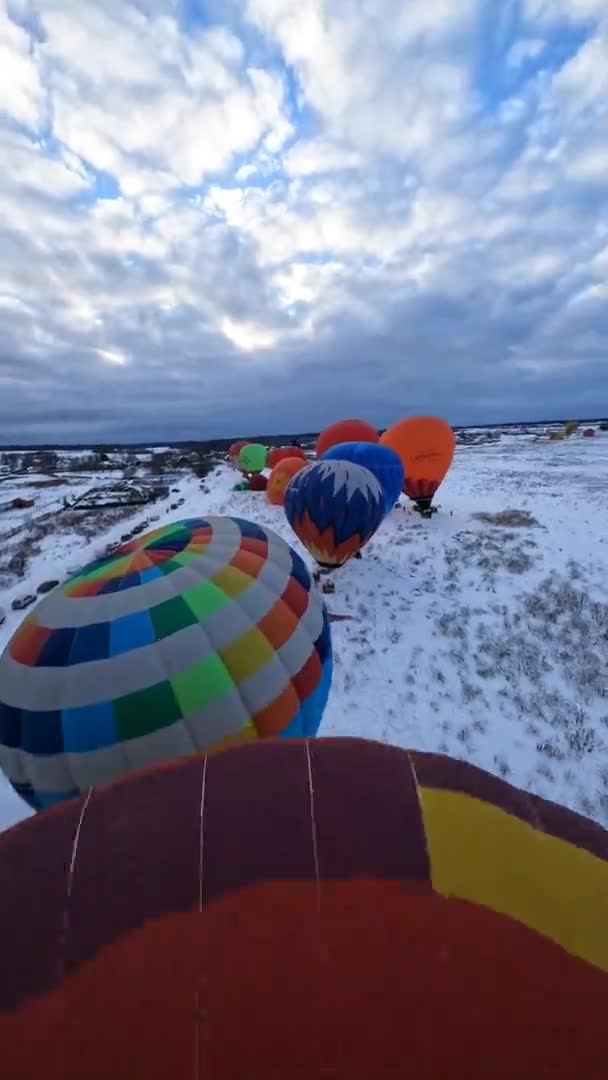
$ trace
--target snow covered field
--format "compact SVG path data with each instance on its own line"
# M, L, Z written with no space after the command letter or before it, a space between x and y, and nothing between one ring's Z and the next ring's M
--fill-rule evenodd
M334 575L336 594L327 598L331 613L351 617L332 625L335 660L333 688L320 733L365 736L403 746L444 752L472 762L521 786L608 824L608 433L599 433L594 440L577 435L562 443L523 434L503 434L497 443L459 447L453 466L436 500L441 512L427 522L405 507L393 511L362 555ZM61 528L40 539L28 565L26 578L0 583L0 606L7 613L0 634L2 648L24 615L10 605L46 579L62 579L141 521L151 528L159 522L209 513L232 514L250 518L278 531L310 561L278 508L270 507L263 494L231 492L236 473L222 465L206 480L207 493L191 472L171 480L171 496L109 525L92 537ZM28 810L0 777L0 828L28 815ZM11 511L0 520L0 541L27 515L40 514L39 502L34 510ZM66 488L44 488L44 512L58 510ZM9 494L28 497L27 482Z

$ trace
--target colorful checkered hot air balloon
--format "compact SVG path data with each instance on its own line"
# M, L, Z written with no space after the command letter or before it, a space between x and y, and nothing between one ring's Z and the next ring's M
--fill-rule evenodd
M385 515L385 496L380 483L370 471L351 462L322 460L305 468L293 477L285 489L284 504L287 519L297 536L322 568L331 570L341 566L360 551L377 530Z
M34 809L41 809L133 769L240 740L269 735L313 735L317 731L330 688L332 669L330 631L325 609L314 591L306 564L278 535L248 521L225 516L180 521L137 538L108 557L93 563L49 594L17 630L0 660L0 765L17 791Z
M599 825L454 759L347 738L310 740L267 740L140 773L9 830L0 837L0 1040L3 1080L183 1080L319 1080L324 1076L352 1080L602 1080L607 1074L608 1042L605 1008L608 992L608 835Z

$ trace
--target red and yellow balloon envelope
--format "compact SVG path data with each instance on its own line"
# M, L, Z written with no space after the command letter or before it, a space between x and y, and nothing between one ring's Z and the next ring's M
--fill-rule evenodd
M388 429L381 437L381 443L393 449L401 458L405 472L404 492L416 503L416 508L425 516L430 515L432 499L444 478L452 462L455 446L454 434L449 424L443 419L430 416L416 416L401 420Z
M267 497L269 502L273 505L282 506L284 503L284 498L286 487L292 478L306 467L306 461L298 457L281 459L273 468L269 478L267 489Z
M271 1077L316 1080L325 1074L348 1080L392 1080L406 1076L446 1080L603 1080L608 1053L605 1007L608 991L608 836L599 826L450 758L343 738L332 740L269 740L149 770L32 819L0 836L0 1038L3 1077L53 1080Z
M348 419L334 422L321 432L316 443L316 453L318 458L322 457L331 447L341 443L354 442L378 442L379 438L377 430L365 420L353 419Z
M42 809L136 768L266 735L311 735L317 732L330 688L332 666L329 622L302 558L274 532L240 518L210 516L176 522L142 536L118 549L113 555L91 564L39 602L8 644L0 660L0 765L15 789L34 809Z
M307 467L295 475L285 490L284 503L286 516L294 532L320 566L327 571L341 566L360 551L375 533L385 516L385 496L380 482L369 470L347 461L324 460Z

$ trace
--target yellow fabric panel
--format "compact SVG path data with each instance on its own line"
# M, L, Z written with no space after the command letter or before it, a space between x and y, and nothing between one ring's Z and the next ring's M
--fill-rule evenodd
M244 573L239 569L228 564L213 574L210 580L228 596L234 598L246 588L250 586L252 582L251 576Z
M207 752L214 752L226 749L243 742L251 741L260 737L254 724L250 722L242 728L240 732L225 737L221 742L209 747Z
M272 659L274 655L274 649L266 637L255 625L248 629L237 640L219 651L219 655L236 683L240 684L253 675Z
M419 792L427 838L433 887L440 894L474 902L511 917L559 944L566 950L608 972L608 862L565 841L544 833L494 805L467 795L421 786Z

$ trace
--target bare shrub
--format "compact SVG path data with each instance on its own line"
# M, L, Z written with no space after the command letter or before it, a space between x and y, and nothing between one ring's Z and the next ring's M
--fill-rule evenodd
M483 633L478 633L480 644L475 656L477 669L485 670L490 669L493 675L500 675L509 681L516 680L522 676L534 681L542 680L543 676L551 670L551 665L539 643L526 634L518 632L505 636L488 627L483 627Z
M463 701L467 704L482 696L482 690L469 681L461 675L460 678L462 695Z
M591 598L588 594L572 584L570 580L558 575L544 580L536 591L524 598L524 608L528 617L529 627L535 636L551 642L556 649L556 656L565 679L571 683L582 700L587 703L595 696L602 696L605 690L606 680L605 656L608 645L608 604Z
M537 751L552 760L563 761L565 756L562 750L554 742L544 741L539 741L536 745Z
M501 777L505 779L510 775L512 771L510 766L504 757L500 756L495 756L494 762L498 770Z
M487 524L499 527L513 528L528 527L540 528L540 524L529 511L523 510L509 509L497 513L479 512L472 515L473 518Z
M528 553L522 547L509 555L504 564L505 568L512 574L524 574L533 567L533 561Z
M555 783L555 775L547 764L543 763L539 765L537 770L538 774L548 781L550 783Z

